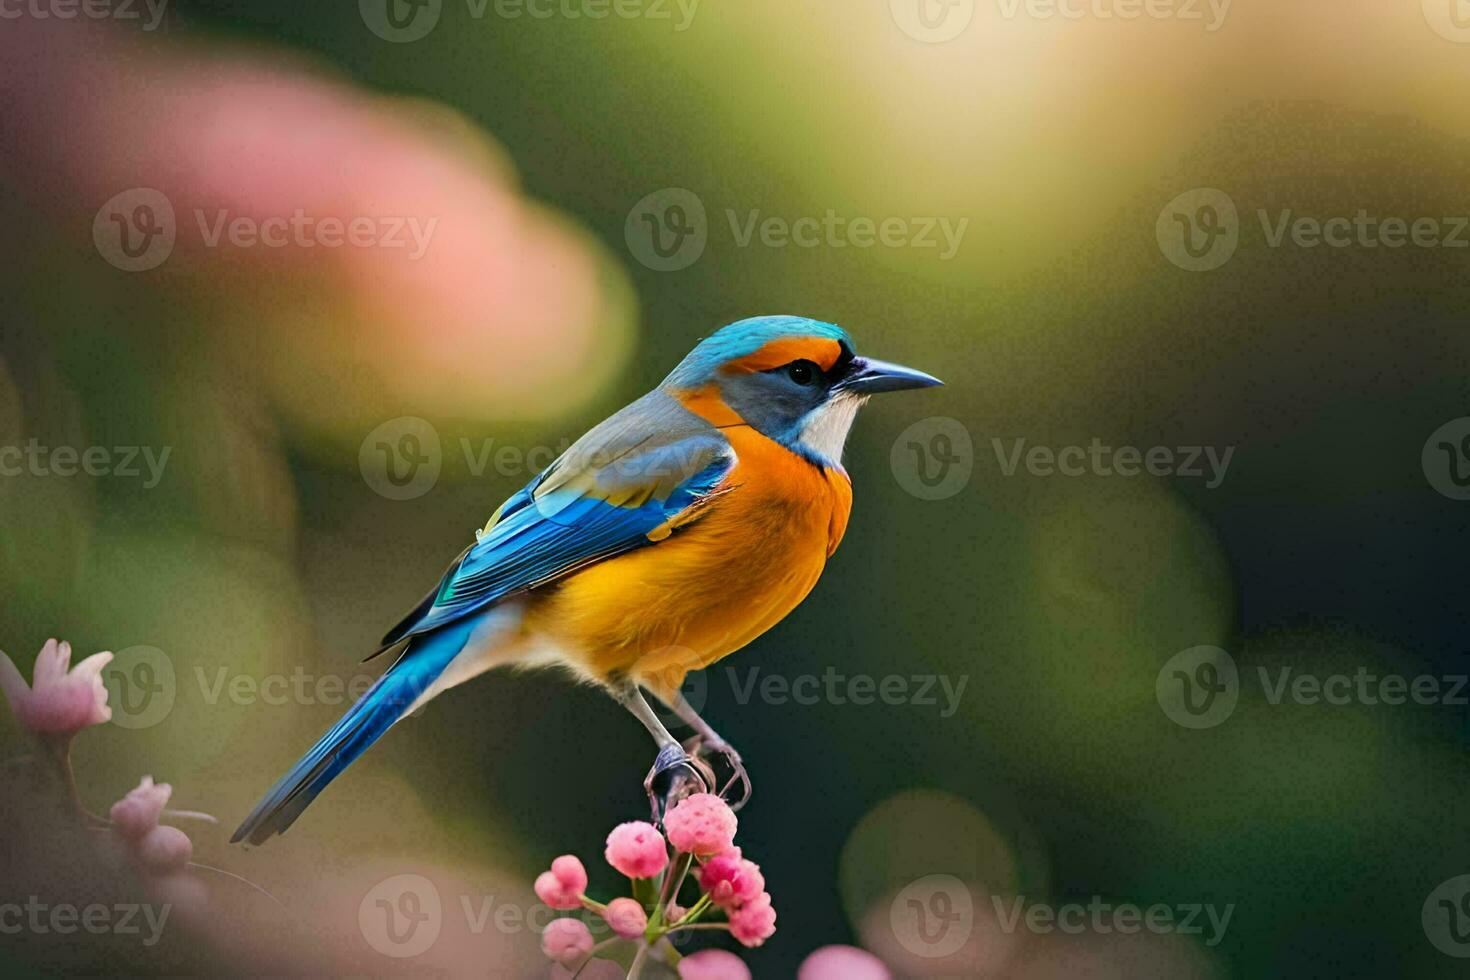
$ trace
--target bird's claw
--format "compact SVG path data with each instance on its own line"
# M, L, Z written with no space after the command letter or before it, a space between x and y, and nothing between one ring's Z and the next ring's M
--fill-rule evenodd
M706 762L687 753L677 744L670 744L660 750L644 782L644 787L649 799L653 820L657 825L662 825L664 815L681 800L694 794L710 792L715 784L714 774Z
M739 811L748 801L752 793L752 784L739 753L726 741L705 740L702 736L696 736L684 742L684 748L689 755L703 763L710 773L710 786L718 785L718 781L714 776L714 769L705 759L712 755L718 755L730 771L730 775L718 791L718 795L725 800L732 810ZM738 794L732 797L731 792L738 786Z

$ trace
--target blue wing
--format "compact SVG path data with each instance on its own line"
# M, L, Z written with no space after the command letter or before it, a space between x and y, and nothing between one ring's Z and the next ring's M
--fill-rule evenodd
M484 533L448 570L437 589L385 637L383 650L407 640L405 651L356 704L268 791L231 838L257 844L288 829L324 788L401 718L458 656L479 619L470 616L507 596L550 582L586 565L664 539L677 525L697 518L702 504L716 492L736 462L728 442L716 428L686 410L669 395L656 390L588 433L551 466L504 504Z
M549 583L587 565L660 540L668 528L691 519L733 468L735 458L727 439L716 428L657 389L590 431L546 470L506 502L477 541L450 566L437 588L383 638L383 649L458 620L509 595Z

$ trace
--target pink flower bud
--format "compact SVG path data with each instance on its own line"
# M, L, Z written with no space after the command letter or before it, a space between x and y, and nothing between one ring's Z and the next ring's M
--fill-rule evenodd
M751 972L741 959L729 951L711 948L702 950L685 957L678 963L678 974L681 980L751 980Z
M740 857L737 849L726 852L711 858L703 864L699 874L699 883L702 890L708 893L713 903L724 909L729 910L754 899L765 889L764 877L757 865Z
M566 910L577 908L587 886L588 878L585 869L579 859L571 855L564 855L553 861L550 871L544 872L536 879L534 886L535 893L542 901L553 909Z
M171 795L171 786L167 784L155 784L151 776L144 776L138 786L128 792L125 797L111 807L109 815L118 833L131 840L138 840L158 825L160 816Z
M563 917L552 920L542 933L542 951L548 958L570 969L582 961L595 945L588 926L580 919L572 917Z
M685 798L666 814L664 824L670 841L678 851L703 856L718 854L730 848L737 829L737 818L729 806L720 797L707 793L700 793Z
M811 953L801 965L798 972L798 980L891 980L892 974L881 960L864 950L848 945L829 945Z
M606 841L605 857L611 866L629 878L651 878L662 872L669 862L664 838L654 826L646 822L638 821L621 824L610 833Z
M192 855L192 843L184 832L174 827L159 825L148 831L136 845L136 854L145 868L151 872L161 874L182 869L189 861Z
M609 902L603 914L604 918L615 933L621 937L630 939L642 936L647 928L648 923L647 916L642 906L634 899L627 897L620 897Z
M768 893L762 892L759 896L735 910L729 913L730 930L735 939L747 947L758 947L775 932L776 914L771 904L771 899Z

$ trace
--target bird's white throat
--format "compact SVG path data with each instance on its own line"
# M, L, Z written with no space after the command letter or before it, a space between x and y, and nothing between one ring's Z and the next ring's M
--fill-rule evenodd
M858 410L868 399L864 396L843 392L811 411L803 418L799 441L802 446L834 465L840 465L844 447Z

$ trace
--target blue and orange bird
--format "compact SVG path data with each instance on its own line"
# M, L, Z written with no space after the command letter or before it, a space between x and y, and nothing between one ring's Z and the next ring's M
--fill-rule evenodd
M645 725L659 749L645 783L656 818L678 797L710 787L710 761L719 755L749 791L740 757L689 705L680 693L686 674L739 650L788 615L811 591L846 530L853 491L840 457L856 412L871 394L941 384L923 372L855 355L848 333L832 324L795 316L764 316L731 323L700 342L660 385L595 427L500 507L424 599L386 634L378 653L401 647L401 654L371 688L260 801L232 837L257 845L288 828L326 786L400 719L443 691L500 665L559 665L604 688ZM698 733L686 748L665 728L642 694L646 689Z

